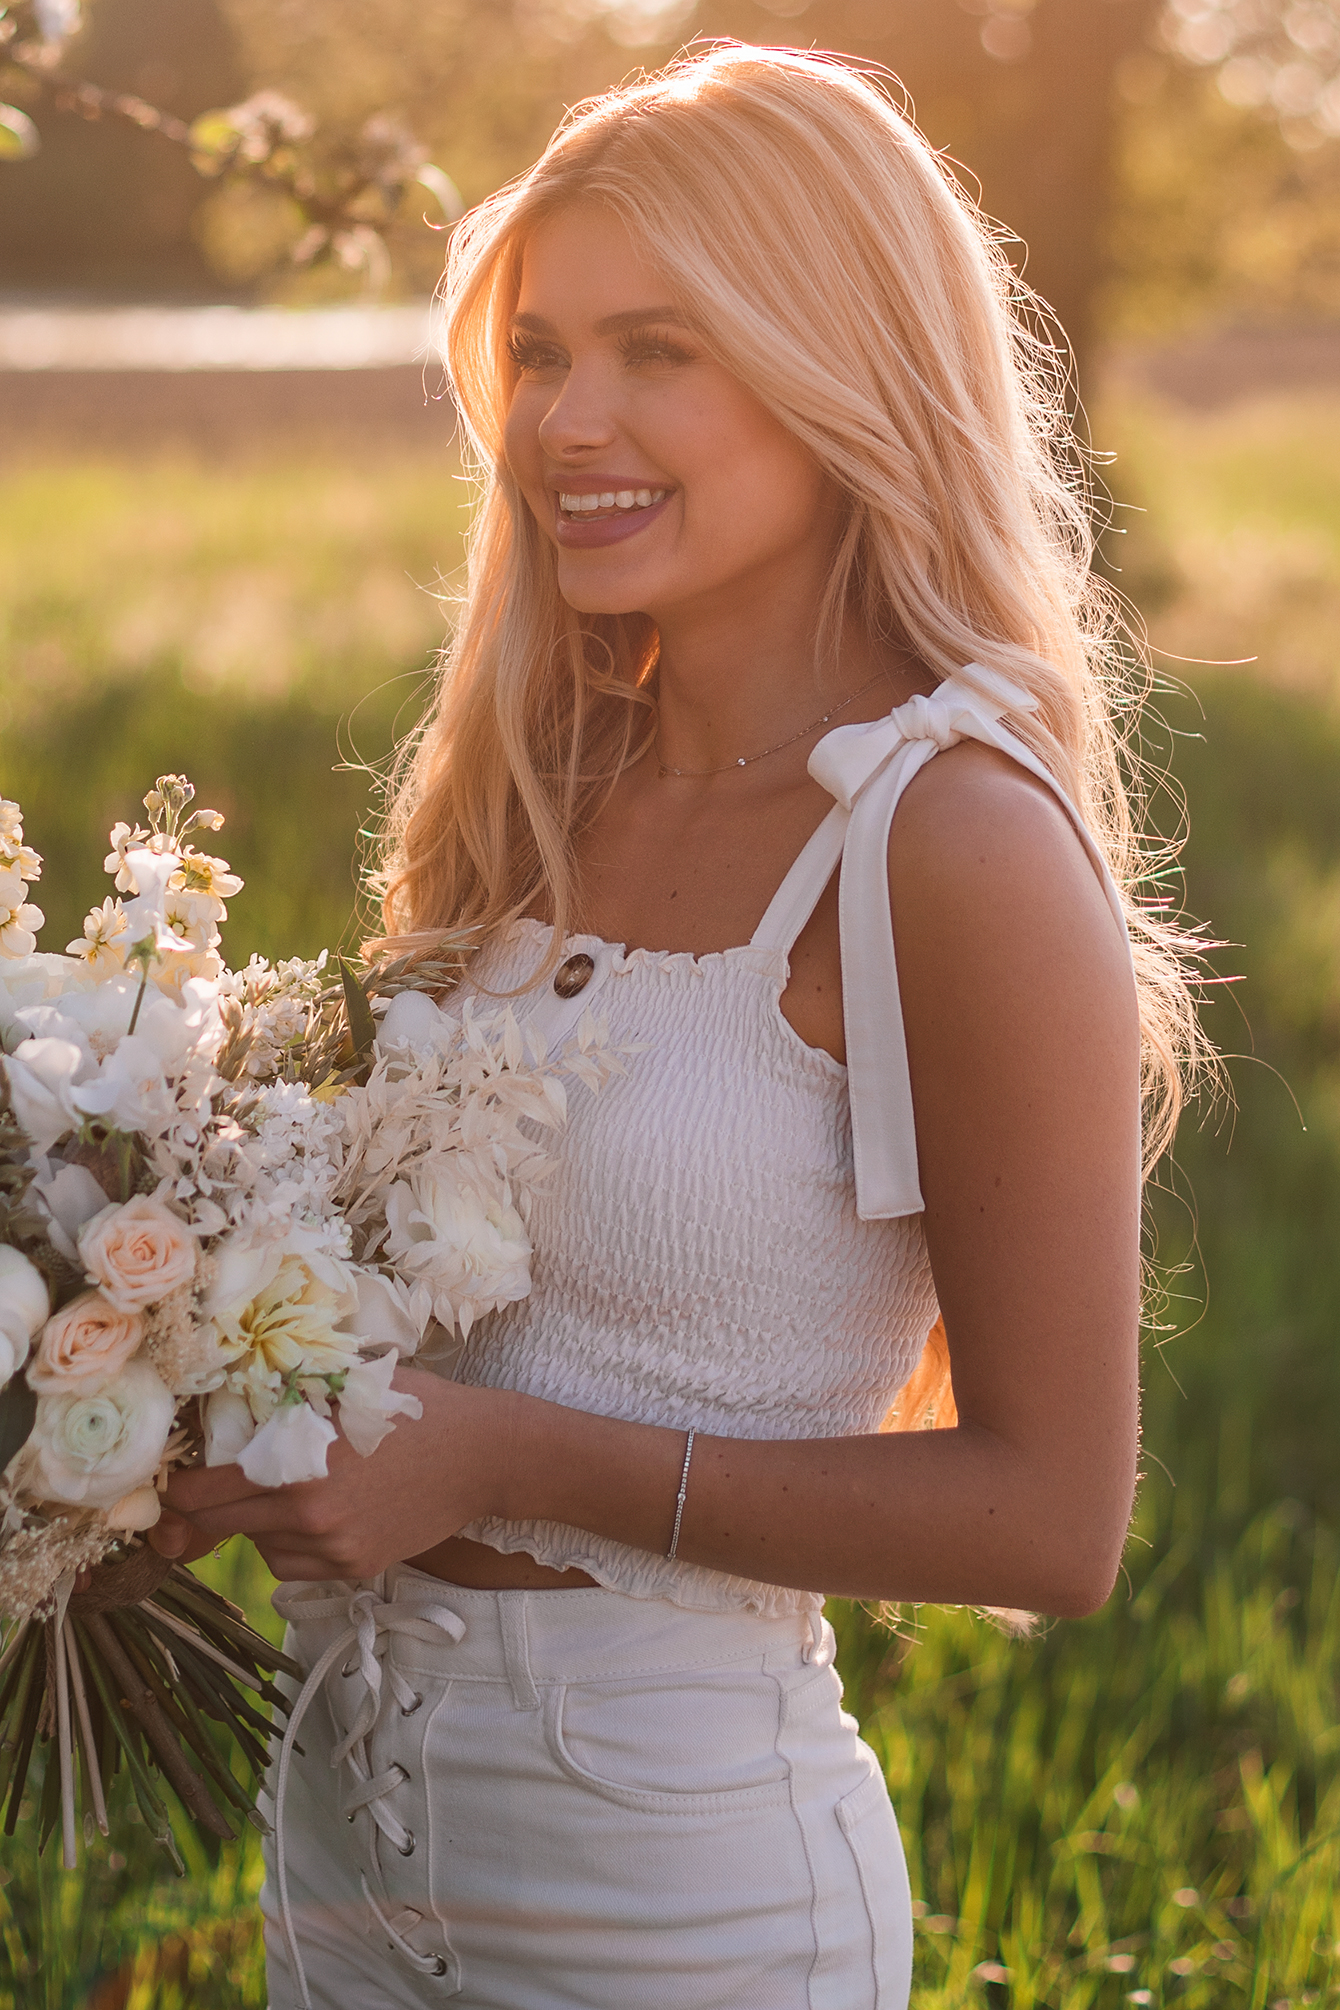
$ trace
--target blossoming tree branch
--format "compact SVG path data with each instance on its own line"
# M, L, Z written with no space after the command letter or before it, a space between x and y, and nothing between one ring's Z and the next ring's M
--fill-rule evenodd
M287 257L301 267L330 262L362 276L374 292L390 277L387 235L418 193L431 199L431 210L443 226L458 220L464 205L454 184L401 122L384 115L375 116L354 130L323 129L305 110L275 90L261 90L238 105L210 110L188 123L131 94L109 90L70 72L68 46L83 24L82 0L16 0L0 7L0 86L28 103L0 103L0 164L29 158L40 146L39 118L45 111L123 123L185 151L201 176L234 184L255 183L288 199L297 223Z

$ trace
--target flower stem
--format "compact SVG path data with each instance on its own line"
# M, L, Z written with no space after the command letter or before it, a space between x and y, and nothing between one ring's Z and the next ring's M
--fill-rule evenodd
M139 990L137 994L128 1029L128 1035L134 1034L149 979L147 961L142 976Z

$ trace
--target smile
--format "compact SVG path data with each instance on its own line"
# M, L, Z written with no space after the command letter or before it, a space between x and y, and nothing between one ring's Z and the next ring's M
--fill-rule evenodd
M639 488L613 491L582 493L559 492L559 508L565 516L590 518L648 508L664 500L667 493L664 489Z

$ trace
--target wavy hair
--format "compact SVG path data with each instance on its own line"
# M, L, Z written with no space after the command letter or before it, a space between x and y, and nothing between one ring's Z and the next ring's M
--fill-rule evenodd
M1031 693L1037 708L1006 720L1075 800L1122 890L1134 947L1142 1023L1146 1163L1170 1143L1187 1079L1204 1053L1187 972L1195 944L1146 893L1168 853L1139 839L1132 746L1141 654L1123 642L1117 601L1091 574L1093 539L1084 461L1066 417L1066 372L990 229L914 125L873 77L834 57L721 43L575 109L530 172L477 207L455 231L443 286L448 370L469 466L480 486L462 603L434 705L392 788L383 875L385 946L409 951L465 929L475 950L539 902L554 920L553 963L574 912L573 844L655 725L656 630L645 617L579 615L559 596L555 560L504 458L504 425L515 376L506 341L527 237L550 215L576 203L606 206L666 280L702 342L808 449L846 498L843 525L820 619L821 659L853 610L876 638L895 638L941 679L979 662Z

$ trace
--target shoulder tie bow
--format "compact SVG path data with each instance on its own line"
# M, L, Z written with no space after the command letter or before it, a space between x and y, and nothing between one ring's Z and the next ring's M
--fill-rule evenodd
M929 695L917 695L883 718L833 729L813 750L807 767L846 815L839 892L843 997L858 1216L869 1221L923 1212L909 1071L901 1010L888 881L888 843L894 812L909 782L938 753L969 737L1005 753L1047 785L1067 812L1102 881L1110 906L1125 934L1124 911L1107 867L1079 812L1045 765L1001 721L1002 713L1035 711L1037 700L985 666L973 664L962 673L972 684L951 677Z

